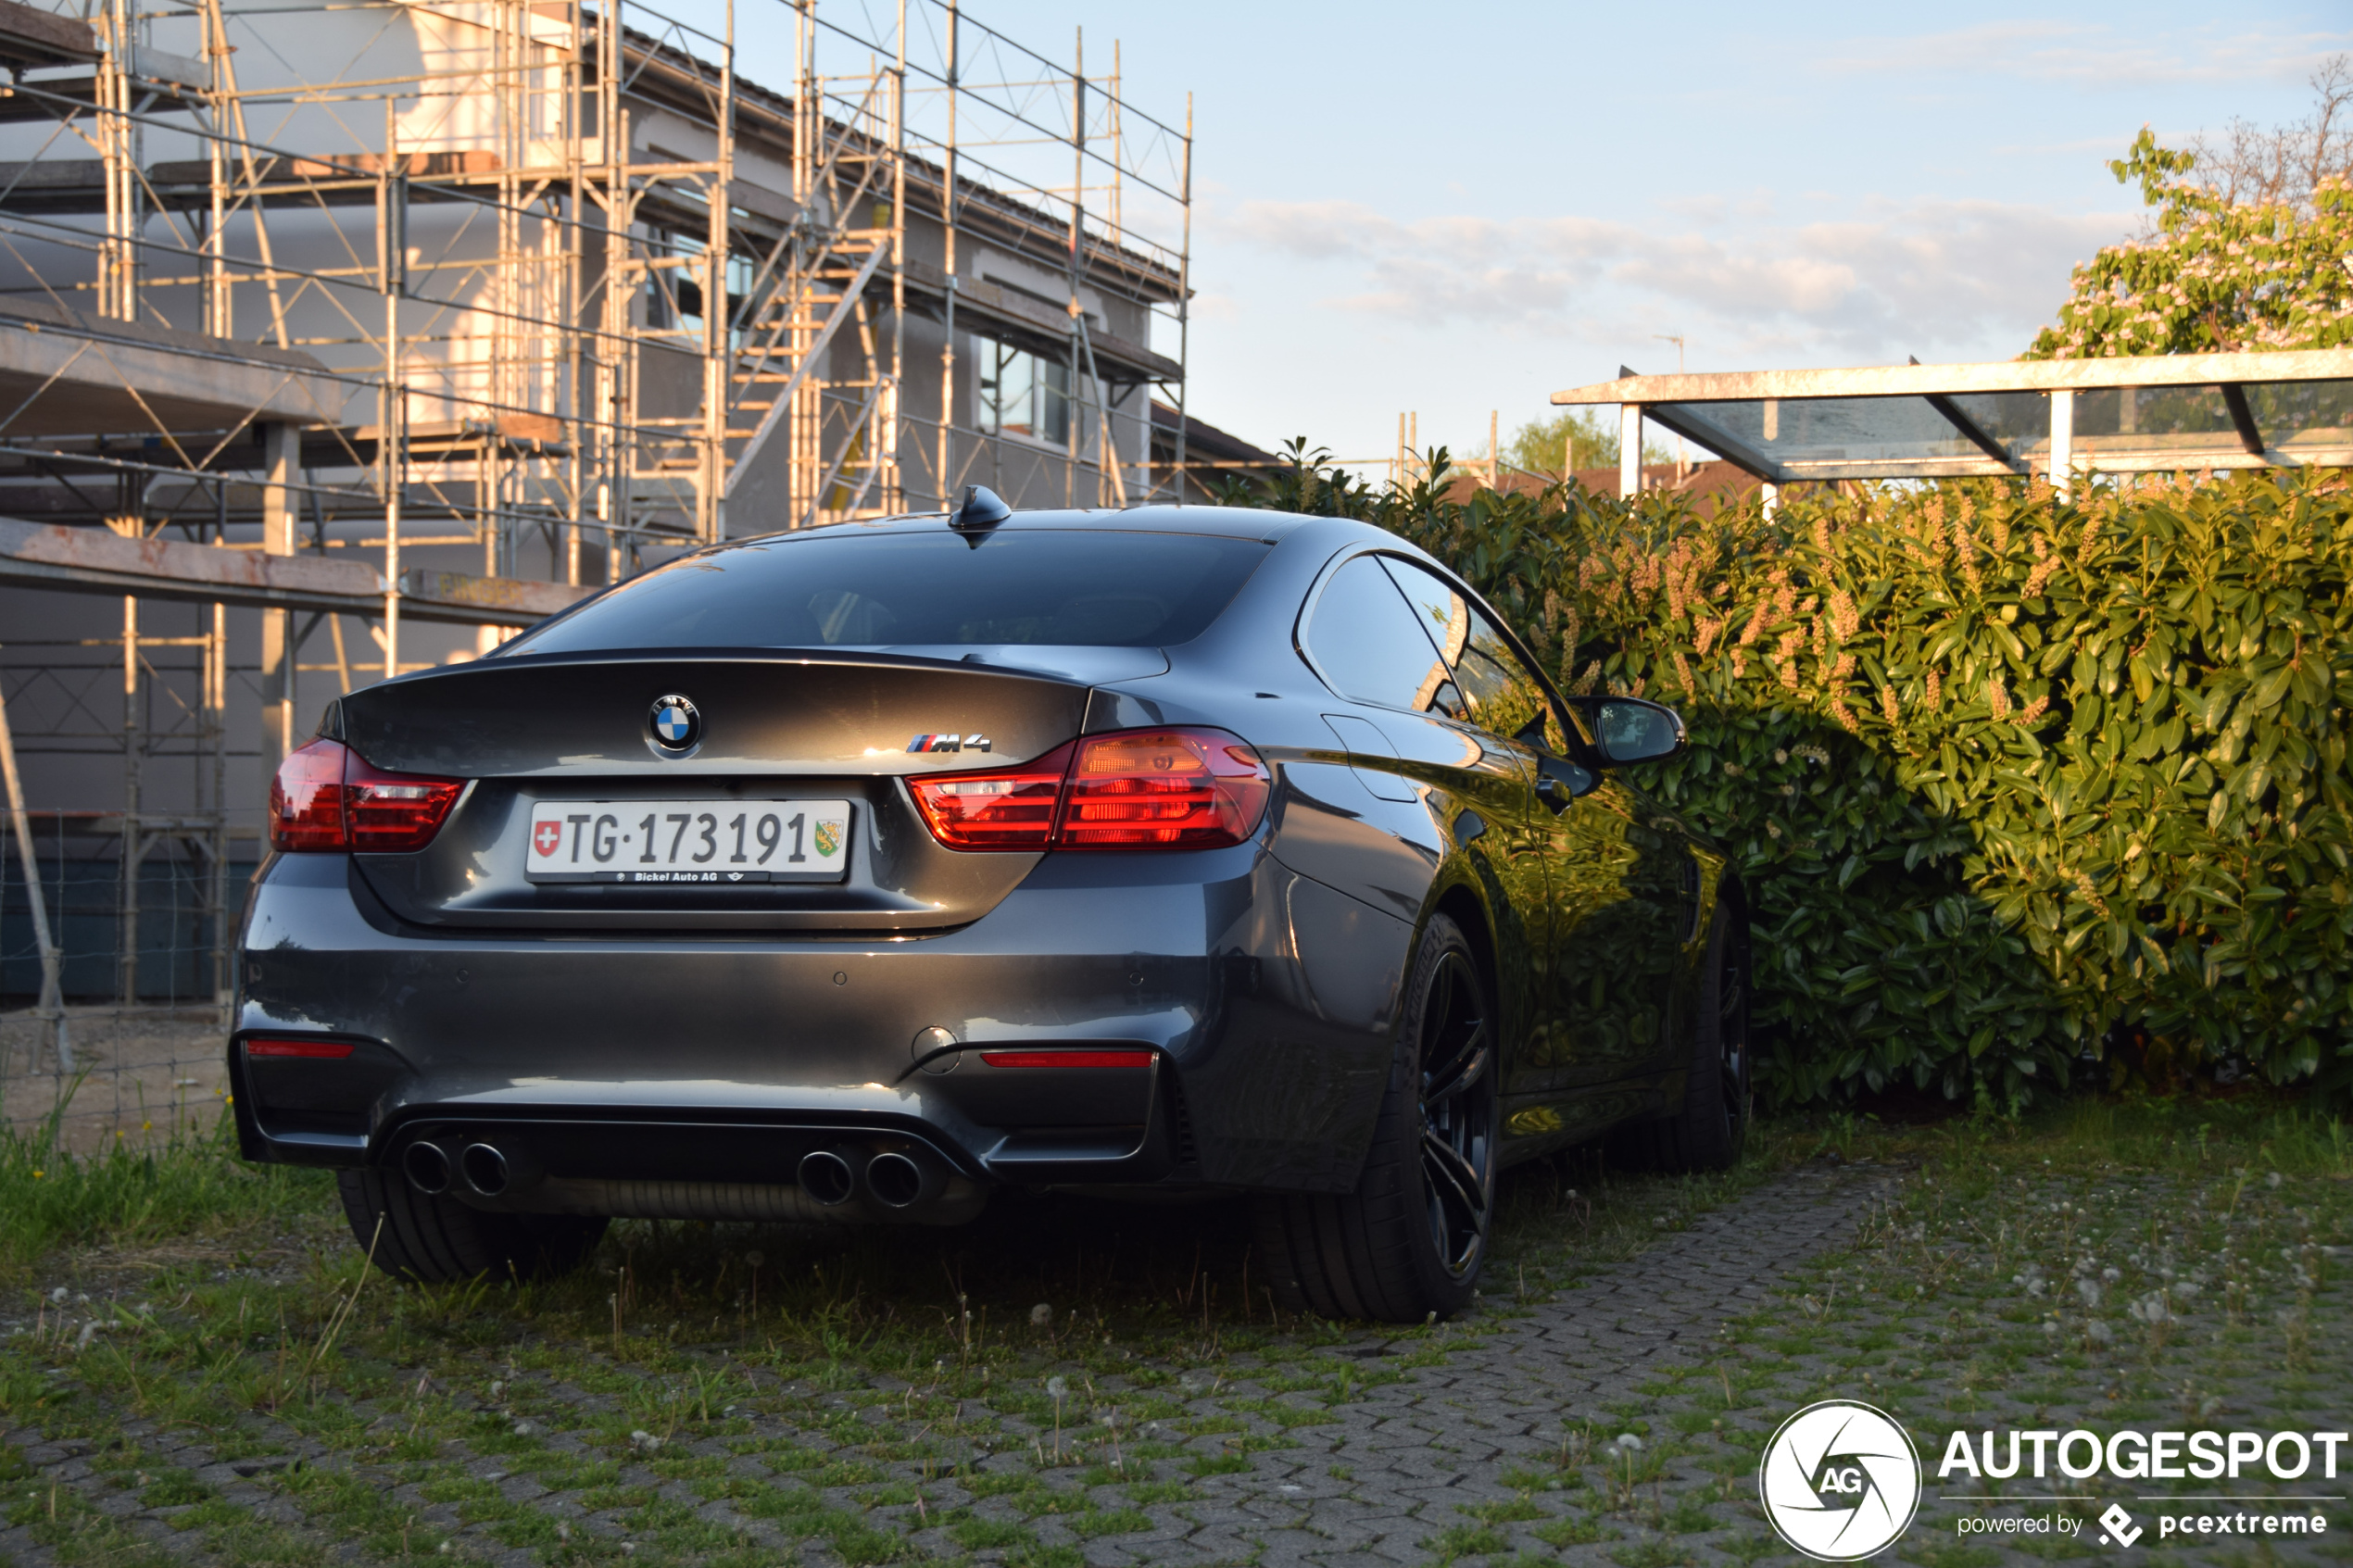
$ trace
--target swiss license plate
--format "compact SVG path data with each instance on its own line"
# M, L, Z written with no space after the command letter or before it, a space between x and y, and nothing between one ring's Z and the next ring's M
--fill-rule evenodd
M700 885L841 881L847 874L852 809L849 801L540 801L532 809L527 843L527 876L531 882Z

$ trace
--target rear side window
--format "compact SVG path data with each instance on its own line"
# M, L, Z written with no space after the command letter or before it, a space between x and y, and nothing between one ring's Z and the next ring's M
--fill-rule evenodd
M1545 744L1555 752L1562 750L1562 732L1541 686L1495 624L1441 579L1403 559L1384 557L1383 563L1440 646L1464 700L1464 710L1456 715L1500 737L1515 737L1541 719Z
M1419 623L1417 613L1393 583L1378 558L1367 555L1349 560L1331 576L1318 597L1306 634L1307 650L1327 680L1344 696L1412 711L1445 710L1455 700L1449 672Z
M1106 530L1005 530L975 542L944 530L935 533L817 535L761 541L681 559L645 574L568 617L506 645L502 653L546 653L666 647L766 647L1022 645L1158 647L1191 641L1221 613L1269 549L1261 540Z

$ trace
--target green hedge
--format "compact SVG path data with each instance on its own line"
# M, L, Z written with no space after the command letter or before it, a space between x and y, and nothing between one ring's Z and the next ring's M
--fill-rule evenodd
M1577 490L1449 500L1428 484L1382 494L1352 483L1296 446L1294 470L1234 499L1381 522L1449 562L1504 609L1570 689L1630 692L1677 705L1692 727L1691 753L1644 778L1649 791L1730 849L1752 894L1760 1018L1776 1042L1761 1075L1775 1102L1821 1101L1902 1082L2009 1107L2086 1076L2120 1082L2127 1061L2204 1062L2341 1092L2353 1078L2352 915L2344 699L2353 670L2346 581L2353 565L2353 496L2340 476L2261 476L2098 487L2064 500L2041 482L1982 481L1791 500L1768 521L1755 503L1706 516L1672 495L1625 503Z

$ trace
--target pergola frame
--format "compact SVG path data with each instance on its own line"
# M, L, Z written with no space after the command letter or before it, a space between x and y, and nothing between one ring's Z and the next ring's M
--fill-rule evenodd
M1803 482L2042 474L2064 493L2082 474L2353 466L2353 431L2341 424L2267 432L2250 395L2310 383L2353 383L2353 348L2060 360L1645 376L1622 367L1617 380L1554 393L1554 406L1617 405L1621 410L1620 495L1639 492L1642 423L1655 422L1764 481L1769 504L1781 484ZM1834 404L1850 416L1878 401L1894 419L1924 406L1966 452L1904 454L1892 448L1856 454L1776 452L1773 440L1746 439L1728 426L1755 408L1761 432L1775 433L1793 410ZM2132 419L2145 391L2214 391L2228 421L2210 429L2140 432ZM2046 413L2034 429L2013 420L2007 437L1959 400L2023 395L2045 400ZM2088 437L2078 433L2079 402L2085 395L2119 391L2120 431Z

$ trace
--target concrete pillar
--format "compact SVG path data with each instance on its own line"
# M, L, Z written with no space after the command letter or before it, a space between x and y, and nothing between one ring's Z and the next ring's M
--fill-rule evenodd
M298 687L294 611L266 608L262 614L261 690L264 735L263 753L272 767L296 746ZM263 448L263 550L271 556L295 555L300 501L296 489L299 457L299 428L286 422L270 422L259 426Z
M1639 495L1642 489L1642 408L1636 404L1625 404L1620 408L1620 467L1619 492L1622 498L1630 498Z
M2050 394L2050 425L2049 482L2062 496L2069 495L2071 486L2073 418L2074 408L2072 389L2057 389Z

